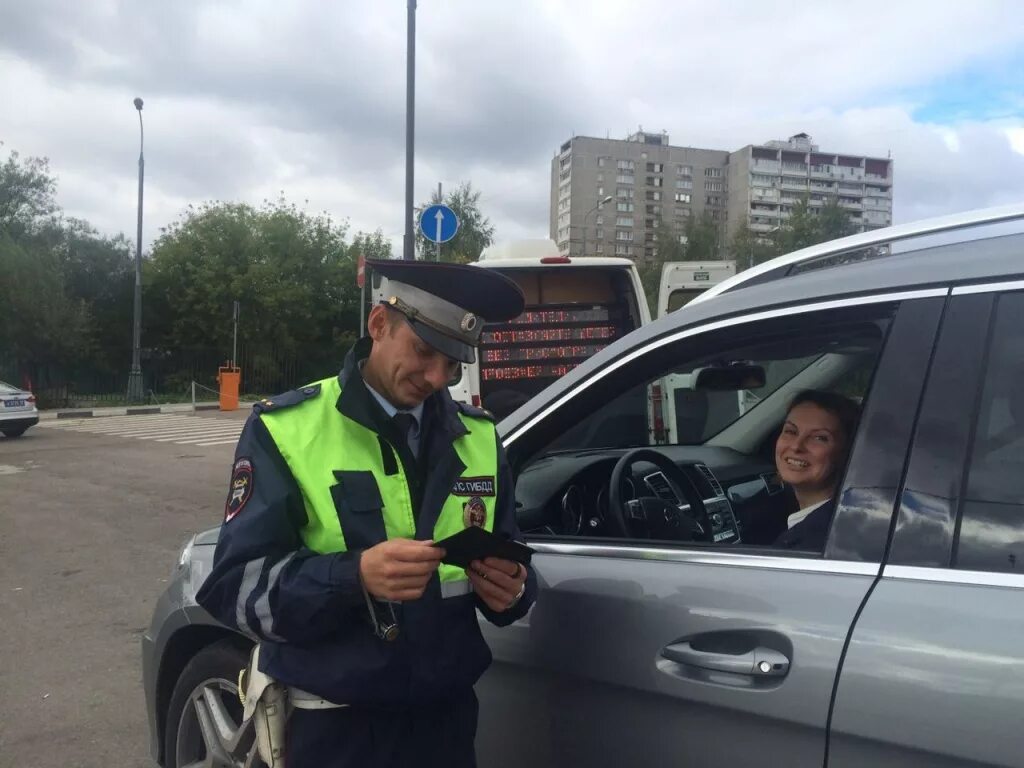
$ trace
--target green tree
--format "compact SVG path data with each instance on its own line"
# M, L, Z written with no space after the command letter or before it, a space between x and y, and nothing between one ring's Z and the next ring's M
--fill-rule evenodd
M848 211L840 205L838 196L830 195L818 214L819 233L822 238L821 242L825 242L850 235L855 232L855 227Z
M769 260L779 255L780 251L773 237L766 237L757 233L746 227L741 227L736 230L730 240L728 250L730 258L736 261L737 270L742 270Z
M103 238L84 221L64 217L55 200L56 181L45 158L24 158L12 151L0 165L0 301L0 348L15 359L7 366L39 383L38 370L47 367L51 385L83 365L96 369L116 363L127 365L131 346L131 249L123 237Z
M51 219L58 210L55 198L56 190L56 178L50 173L48 159L32 157L22 160L18 152L12 150L0 168L0 229L15 238L21 237Z
M719 225L708 212L704 212L701 216L688 218L683 228L684 246L683 261L701 261L718 260L722 258L721 249L721 229Z
M701 216L688 218L680 230L664 219L659 219L656 225L654 235L655 253L653 257L637 260L637 267L652 314L656 311L663 265L668 262L717 260L721 258L720 245L720 229L717 223L708 213Z
M358 290L356 286L356 257L345 241L347 226L335 223L327 214L310 215L281 199L256 207L238 203L211 203L188 209L181 219L164 230L154 245L145 290L150 299L147 331L152 342L165 347L214 346L230 356L233 326L231 320L233 301L240 301L239 343L261 349L322 356L324 360L339 359L358 332Z
M442 199L435 190L428 204L421 206L420 210L430 205L443 203L452 209L459 221L459 230L453 239L441 245L441 260L447 262L466 263L478 260L484 248L491 244L494 240L495 229L488 218L484 216L480 208L481 191L473 189L471 182L462 183ZM429 260L436 258L436 244L426 240L417 230L417 244L422 258Z

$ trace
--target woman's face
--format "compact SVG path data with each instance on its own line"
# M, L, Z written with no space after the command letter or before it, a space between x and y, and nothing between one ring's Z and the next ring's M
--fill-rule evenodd
M845 453L846 443L839 420L834 414L813 403L804 402L791 409L776 444L775 456L778 473L784 482L790 485L797 491L828 491L831 495Z

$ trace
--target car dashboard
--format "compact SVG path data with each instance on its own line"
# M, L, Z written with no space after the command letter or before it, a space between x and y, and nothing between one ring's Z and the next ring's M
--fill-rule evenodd
M675 492L663 473L652 464L638 460L623 477L619 495L625 501L644 497L660 499L686 515L699 511L700 540L708 544L769 543L784 527L788 503L773 464L725 448L669 445L654 448L681 471L674 479L684 498ZM531 463L518 475L516 491L517 515L520 528L527 537L607 537L613 535L608 524L611 475L616 464L629 450L609 448L559 452L542 456Z

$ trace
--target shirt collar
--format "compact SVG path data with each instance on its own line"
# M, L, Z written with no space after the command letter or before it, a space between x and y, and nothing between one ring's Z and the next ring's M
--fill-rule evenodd
M826 499L803 508L789 515L787 520L788 528L792 528L801 522L813 512L830 500Z
M415 429L418 430L422 422L424 406L422 402L413 408L408 410L401 410L396 407L382 395L378 392L367 382L363 378L363 382L367 390L379 404L389 418L393 418L399 412L406 413L412 416L415 420Z

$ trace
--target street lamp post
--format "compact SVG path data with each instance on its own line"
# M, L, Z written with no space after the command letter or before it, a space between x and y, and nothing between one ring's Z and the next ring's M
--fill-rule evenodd
M142 279L141 264L142 242L143 190L144 168L143 141L144 137L142 115L143 99L136 97L133 103L139 115L140 133L140 151L138 163L137 245L135 256L134 318L133 327L133 339L132 362L129 376L127 397L130 402L137 402L143 400L143 379L140 362L141 328L141 288Z
M591 214L600 209L604 204L612 201L613 197L609 195L598 201L598 203L585 214L583 221L582 255L582 256L586 257L587 220Z
M407 0L407 80L406 103L406 166L405 189L405 215L403 243L403 260L415 260L415 241L413 215L414 153L415 100L415 22L417 5L416 0Z

